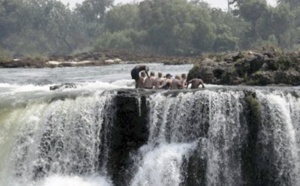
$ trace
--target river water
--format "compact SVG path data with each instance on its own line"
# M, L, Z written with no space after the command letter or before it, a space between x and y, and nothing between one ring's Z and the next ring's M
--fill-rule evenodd
M248 87L236 86L228 87L207 85L207 88L179 93L175 96L159 92L150 95L145 102L148 112L146 125L149 131L147 142L136 152L131 154L129 167L115 167L127 169L128 175L120 185L131 186L183 186L196 185L219 186L260 185L300 186L300 96L299 87ZM111 65L113 66L45 69L0 69L0 186L114 186L113 175L107 170L109 143L106 138L111 135L110 130L113 126L115 89L133 89L133 81L130 76L130 71L135 65ZM175 74L187 73L192 65L166 66L159 64L148 64L151 71ZM50 91L49 86L62 83L75 83L78 88L69 88ZM255 98L256 102L249 102L249 91ZM142 100L136 98L137 103Z
M0 69L0 186L62 186L104 186L111 185L111 181L103 175L99 175L93 169L89 175L84 176L80 176L72 174L50 174L42 180L31 180L32 173L25 174L31 171L33 166L31 159L37 158L34 154L25 162L21 161L19 155L28 151L28 145L38 143L38 137L32 137L31 131L42 130L41 121L43 112L56 112L51 115L59 115L66 109L72 109L78 106L78 110L82 110L82 106L87 108L98 105L101 108L102 101L108 99L109 95L103 97L103 100L95 98L107 90L126 88L134 88L134 82L131 78L130 71L136 65L132 64L115 65L94 67L77 67L33 69ZM144 64L150 67L150 71L175 74L187 73L192 67L192 65L182 65ZM49 100L55 99L58 97L79 97L76 102L62 103L62 105L48 105ZM75 83L77 88L62 89L50 91L48 87L62 83ZM71 148L64 159L56 162L68 162L67 158L72 158ZM17 146L19 140L18 136L22 136L27 140L25 144ZM94 122L90 121L87 125L95 129L100 126L95 126ZM23 175L19 181L15 181L15 175ZM62 121L52 121L56 124L63 123ZM69 141L71 147L73 141ZM79 140L74 137L74 141ZM17 164L14 166L9 166L12 164ZM37 148L32 147L32 150ZM76 115L80 112L74 114Z
M121 65L116 65L93 67L82 67L78 68L74 67L60 68L28 69L0 69L0 108L17 103L27 102L27 101L32 99L47 98L49 99L54 96L63 95L94 94L94 92L101 92L108 90L122 88L134 88L134 80L132 80L130 75L131 69L136 65L132 64L119 64ZM186 73L192 68L192 65L180 65L144 64L150 67L150 71L161 72L164 74L171 73L172 75ZM48 87L55 85L61 84L63 83L75 83L77 87L76 89L62 89L55 91L50 91Z

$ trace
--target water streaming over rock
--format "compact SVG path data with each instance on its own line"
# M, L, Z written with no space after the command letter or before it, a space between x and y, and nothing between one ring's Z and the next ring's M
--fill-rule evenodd
M266 182L271 185L300 185L300 179L299 143L299 128L300 100L297 95L296 97L291 94L285 94L282 92L276 92L274 93L258 94L258 98L261 105L262 120L259 126L258 139L258 143L257 145L260 153L257 154L257 158L260 164L257 169L260 175L265 175L258 180L263 183Z
M141 164L141 167L134 179L133 186L139 180L140 185L150 182L148 185L156 185L159 181L164 185L180 185L184 183L184 176L181 175L184 167L183 163L183 159L189 159L192 154L192 151L196 151L197 147L202 151L197 157L206 162L204 166L200 167L206 173L202 182L208 185L217 185L221 183L227 185L242 184L241 167L241 147L248 129L240 122L243 120L243 107L242 103L244 96L244 92L222 91L201 91L193 93L181 93L176 96L171 95L165 96L161 94L155 94L149 98L150 112L149 116L150 120L150 133L147 146L151 146L152 150L145 154ZM155 164L156 161L167 169L172 165L173 167L168 169L177 169L169 174L149 174L152 170L157 173L159 168ZM161 152L161 156L168 156L161 161L154 152ZM173 175L176 174L176 181L164 184L164 179L174 180ZM141 171L145 172L144 168L148 173L141 177ZM168 149L167 152L159 149ZM186 172L187 175L191 173ZM154 179L156 182L152 183Z
M198 185L213 186L224 185L228 186L243 185L300 185L300 153L299 149L300 139L299 135L300 111L300 100L298 92L279 90L275 91L232 88L224 89L213 89L194 91L185 91L153 92L137 90L120 90L68 97L42 100L38 99L27 103L17 104L0 110L0 185L25 186L79 185L96 186L123 185L167 186Z
M113 112L110 107L112 94L97 95L87 97L81 96L74 99L59 99L49 103L43 102L35 102L6 113L1 118L1 146L6 146L5 152L1 149L2 155L0 160L1 166L0 173L1 177L0 181L1 185L26 185L34 180L38 180L42 178L57 175L82 176L105 175L105 164L107 160L104 128L111 124L111 117L110 112Z

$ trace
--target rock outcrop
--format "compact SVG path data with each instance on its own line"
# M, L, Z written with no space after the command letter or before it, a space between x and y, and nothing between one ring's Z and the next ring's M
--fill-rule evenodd
M263 86L276 84L277 85L282 84L295 86L300 85L300 62L299 64L300 57L300 53L287 53L265 52L260 53L246 52L241 52L233 54L223 55L221 60L215 57L211 59L207 58L196 64L194 66L189 72L188 76L188 80L194 78L199 78L203 79L205 83L214 84L238 85L242 84L247 85L259 85Z

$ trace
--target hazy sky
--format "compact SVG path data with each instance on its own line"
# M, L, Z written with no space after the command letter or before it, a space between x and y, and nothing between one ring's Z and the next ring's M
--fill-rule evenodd
M203 1L207 2L213 7L220 8L224 10L228 9L227 8L227 0L203 0ZM84 0L60 0L65 3L69 3L72 8L76 3L80 3ZM115 0L115 4L121 3L125 3L137 1L137 2L142 0ZM276 5L276 0L266 0L272 5Z

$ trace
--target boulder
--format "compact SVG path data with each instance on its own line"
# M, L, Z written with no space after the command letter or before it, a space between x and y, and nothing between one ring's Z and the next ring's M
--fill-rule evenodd
M265 71L261 71L256 73L255 73L251 75L251 82L250 80L249 84L258 85L263 85L274 84L275 82L274 77L275 79L275 74L273 72Z
M226 55L223 62L219 58L217 62L211 55L212 59L208 58L203 59L200 63L195 65L189 72L188 76L188 80L194 78L201 78L205 83L214 84L239 85L239 84L260 85L286 84L289 85L300 85L300 64L298 61L300 60L300 56L292 53L292 54L261 53L249 51L250 52L244 53L240 52Z
M50 86L50 90L54 90L68 88L77 88L77 85L73 83L64 83L62 84Z
M300 84L300 74L299 72L294 70L289 70L291 71L279 71L275 72L274 79L275 79L275 83L278 84L287 84L295 86L299 86Z

